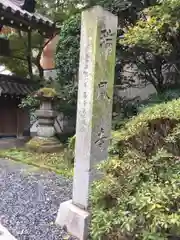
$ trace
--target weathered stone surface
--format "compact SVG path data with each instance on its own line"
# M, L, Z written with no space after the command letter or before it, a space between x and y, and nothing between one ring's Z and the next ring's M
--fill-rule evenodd
M47 99L42 102L40 109L40 110L35 111L38 118L38 124L36 125L37 129L37 137L35 137L30 141L28 142L27 147L28 149L33 150L37 152L55 152L60 151L62 150L62 146L59 141L55 137L55 131L54 124L55 118L57 114L52 108L52 103L50 98L49 101Z
M86 11L82 15L81 40L80 66L79 73L78 106L76 133L75 169L73 189L73 203L83 206L86 210L88 208L89 192L89 187L96 175L95 167L98 163L107 158L111 129L112 110L113 92L115 60L117 25L117 17L108 12L103 10L103 8L98 6Z
M50 101L43 101L41 105L41 109L44 110L52 110L52 102Z
M32 137L37 136L37 132L39 125L37 120L36 123L35 121L31 127L30 132L30 134Z
M64 134L68 134L72 135L75 131L75 124L76 120L72 117L63 116L65 115L61 113L60 113L55 120L54 125L54 129L55 127L56 134L60 135L59 136ZM32 126L30 130L31 134L31 136L37 136L38 122L37 120Z
M88 211L89 201L89 191L92 181L98 177L96 169L96 165L103 160L107 159L111 129L112 109L115 60L117 25L117 17L106 11L101 7L97 6L82 13L81 39L80 62L79 73L78 106L76 132L75 165L73 184L73 194L72 205L76 206L79 210L74 210L77 221L85 221L81 223L78 230L81 234L80 236L82 240L86 240L88 233L88 222L86 218L82 219L81 215L78 211L83 210ZM73 219L71 223L72 214L68 214L70 210L64 210L65 206L67 208L66 204L61 206L58 216L57 221L62 227L63 223L63 218L69 232L75 234L78 238L79 236L78 232L75 232L72 222L76 221ZM86 214L89 216L87 211Z
M59 224L62 226L63 226L68 229L71 229L71 234L75 236L80 240L83 240L88 238L88 228L90 220L90 214L87 212L81 209L73 204L72 201L68 201L61 204L60 207L57 219L56 220L57 224Z
M53 137L55 135L55 131L54 126L48 126L42 125L44 126L41 125L38 127L37 134L39 137L49 138L47 137Z
M38 123L39 121L39 125L43 125L48 126L48 125L52 126L54 123L54 119L49 118L45 118L43 119L39 119Z
M52 108L52 101L51 99L47 100L48 99L44 100L43 101L39 110L36 111L36 114L38 118L37 135L37 136L46 138L51 137L52 137L55 135L54 122L57 115L57 114Z
M54 118L58 115L57 114L55 111L51 110L47 110L39 109L41 110L37 110L36 113L37 117L42 118L40 117L45 118Z

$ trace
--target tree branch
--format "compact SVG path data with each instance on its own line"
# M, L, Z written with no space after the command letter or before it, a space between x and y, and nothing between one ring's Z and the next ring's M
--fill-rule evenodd
M33 32L29 31L28 32L28 42L27 53L27 57L28 67L30 78L33 79L33 75L32 64L32 46L31 35L32 37L31 33Z
M6 56L6 57L15 59L23 61L27 61L27 59L21 57L15 56L9 55L11 56Z

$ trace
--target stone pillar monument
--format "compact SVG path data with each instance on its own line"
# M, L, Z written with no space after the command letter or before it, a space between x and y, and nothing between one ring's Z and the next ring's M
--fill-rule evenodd
M75 163L73 185L73 195L72 200L62 203L59 210L56 223L67 228L68 232L82 240L86 240L88 237L88 230L90 218L90 213L88 212L89 202L89 192L91 183L97 176L96 165L103 160L107 159L109 142L110 138L111 130L113 92L115 60L117 29L117 17L99 6L97 6L82 12L81 41L79 77L78 104L76 136Z

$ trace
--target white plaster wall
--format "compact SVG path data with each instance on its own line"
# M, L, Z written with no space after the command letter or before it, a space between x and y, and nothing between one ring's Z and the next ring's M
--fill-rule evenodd
M143 100L147 98L148 98L148 96L154 93L156 93L156 90L153 85L149 83L145 83L136 76L136 72L137 70L136 66L126 65L123 70L123 75L126 77L131 78L134 82L132 87L129 87L125 82L123 86L116 86L115 87L115 93L119 96L124 97L128 99L133 99L131 98L139 97ZM122 88L123 87L123 90Z
M126 89L122 90L116 89L116 94L118 94L118 96L124 97L128 99L133 99L131 98L139 97L143 100L148 98L150 94L156 93L156 91L154 87L152 86L154 85L149 84L149 85L142 87L138 87L140 88L136 87L136 88L130 87Z

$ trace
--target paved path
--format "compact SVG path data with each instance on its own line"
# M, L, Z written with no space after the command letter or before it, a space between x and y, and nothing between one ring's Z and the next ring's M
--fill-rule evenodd
M59 240L64 239L65 232L54 224L60 202L70 199L72 186L71 181L59 176L54 173L43 171L33 167L12 161L3 159L0 159L0 223L8 229L11 234L19 240ZM73 239L71 236L69 239Z

